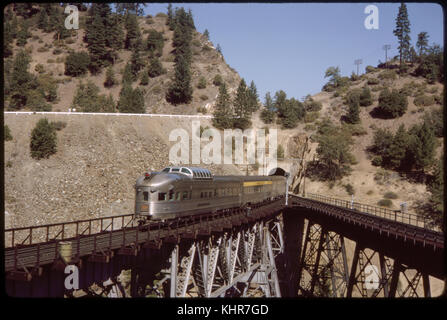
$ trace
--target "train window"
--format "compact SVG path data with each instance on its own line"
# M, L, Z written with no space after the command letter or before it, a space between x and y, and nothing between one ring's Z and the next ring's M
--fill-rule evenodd
M158 199L159 201L163 201L166 200L166 193L161 193L161 191L158 195Z
M191 175L192 174L190 170L186 168L182 168L181 171L183 173L185 173Z
M169 199L170 201L174 200L174 191L170 190L172 191L169 191Z
M178 192L176 194L176 200L181 200L181 194L182 193Z
M203 192L200 193L200 198L203 198Z
M218 195L218 191L216 188L214 191L214 196L217 197Z
M148 201L149 199L149 193L147 192L143 192L144 201Z
M209 196L211 199L212 195L212 191L209 192Z
M182 196L182 200L188 200L188 192L186 191L184 192L183 192Z

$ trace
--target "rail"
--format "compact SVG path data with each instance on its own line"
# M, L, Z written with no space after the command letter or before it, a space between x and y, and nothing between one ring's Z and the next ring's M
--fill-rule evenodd
M125 113L106 113L72 112L45 112L23 111L5 111L4 114L27 115L39 114L42 115L91 115L95 116L99 115L106 116L127 116L150 117L154 117L175 118L202 118L211 119L214 117L211 115L193 115L171 114L147 114Z
M305 198L306 198L333 205L350 209L369 214L386 219L411 225L438 232L442 232L439 227L434 224L431 219L426 218L418 215L405 212L403 212L400 210L393 210L382 207L375 206L351 201L329 197L317 194L310 193L306 193Z
M133 227L137 224L133 218L133 214L125 214L127 215L112 216L96 218L85 220L81 220L70 222L65 222L57 223L35 226L15 228L5 229L5 247L10 247L30 245L48 242L55 240L63 240L90 235L107 231L113 231L128 227Z

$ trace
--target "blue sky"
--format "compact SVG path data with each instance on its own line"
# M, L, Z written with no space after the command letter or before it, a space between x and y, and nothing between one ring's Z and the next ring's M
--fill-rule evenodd
M306 95L318 93L327 81L324 77L325 70L330 66L339 66L342 74L348 76L355 70L354 59L362 59L363 63L359 69L362 74L368 64L376 66L380 60L385 61L384 44L390 44L391 48L388 52L388 58L398 54L397 38L392 34L400 3L340 3L328 4L306 3L277 4L269 3L174 3L173 6L192 10L196 28L200 33L208 29L211 41L216 45L220 44L226 62L238 72L247 82L254 80L262 102L267 91L273 95L277 90L284 90L288 96L300 99ZM443 45L443 14L441 5L426 3L407 3L411 32L411 41L415 46L418 32L428 31L430 44L435 43ZM365 7L370 4L376 5L379 10L379 30L367 30L363 25L368 14L364 13ZM154 15L159 12L166 12L167 3L148 3L144 13Z

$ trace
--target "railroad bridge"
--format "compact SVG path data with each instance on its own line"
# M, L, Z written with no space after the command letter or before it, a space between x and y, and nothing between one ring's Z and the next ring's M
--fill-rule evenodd
M131 215L126 215L71 222L5 230L5 255L6 291L10 296L33 297L55 297L89 295L116 297L158 296L163 297L238 297L255 296L278 297L317 296L344 297L367 297L430 296L433 278L445 281L444 256L444 235L426 220L412 214L311 194L305 196L289 195L287 206L284 199L252 207L250 212L241 209L160 222L153 222L146 226L138 226Z

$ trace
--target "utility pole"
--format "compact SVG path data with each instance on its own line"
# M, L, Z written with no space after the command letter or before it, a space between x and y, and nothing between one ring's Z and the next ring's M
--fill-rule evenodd
M385 49L385 60L386 64L385 65L387 70L387 51L392 47L389 45L384 45L383 48L384 51Z
M359 65L362 64L362 59L358 59L354 61L354 64L358 65L357 66L357 77L359 74Z

